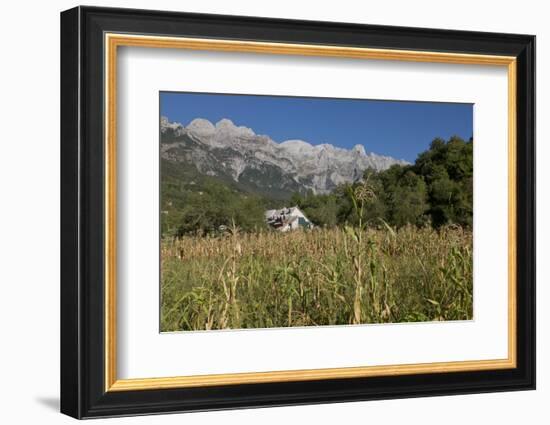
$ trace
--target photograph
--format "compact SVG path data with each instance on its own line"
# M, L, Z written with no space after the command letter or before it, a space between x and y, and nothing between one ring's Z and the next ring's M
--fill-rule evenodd
M437 102L181 92L159 92L160 206L160 332L167 332L473 320L473 104Z
M40 85L47 90L60 88L60 108L31 116L60 134L60 149L45 149L54 155L7 155L11 158L35 158L58 180L57 193L37 190L39 168L12 159L11 181L25 170L30 189L13 188L24 200L5 210L27 217L23 225L11 225L28 267L30 254L24 232L46 197L54 202L61 262L49 257L52 237L33 238L47 246L35 279L39 283L48 267L59 272L60 292L40 284L43 294L30 300L58 311L51 336L41 331L28 344L42 346L45 338L58 344L40 364L50 377L33 370L42 404L52 404L47 394L58 394L59 412L78 419L215 411L214 422L227 409L251 409L267 415L267 408L340 403L335 417L354 417L352 402L369 402L368 418L387 420L387 406L410 423L411 409L394 409L402 399L417 400L410 406L425 423L425 396L433 399L438 419L450 411L459 412L457 423L470 422L481 409L518 422L546 396L538 390L520 394L529 404L514 403L512 391L535 390L537 378L537 305L536 218L536 34L546 27L517 18L523 9L500 11L496 24L489 10L474 14L467 7L429 19L404 8L390 8L387 15L376 15L371 6L346 13L317 14L295 2L275 15L245 8L169 10L75 6L60 13L59 28L46 19L52 47L15 58L24 66L60 54L60 67L44 68L58 83ZM28 100L14 83L12 109L28 120ZM28 400L22 398L13 413L28 412ZM451 397L461 408L436 407ZM23 317L20 303L13 303L12 318ZM55 383L54 393L40 392L47 381ZM257 422L257 415L251 411L237 416ZM50 105L55 94L34 97ZM165 415L165 421L181 421L178 415ZM26 124L5 127L20 133ZM34 326L11 326L16 333ZM17 136L11 145L24 150Z

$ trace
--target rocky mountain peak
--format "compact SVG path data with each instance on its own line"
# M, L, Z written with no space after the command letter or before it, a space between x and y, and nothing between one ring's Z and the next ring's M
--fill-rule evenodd
M162 116L160 120L160 128L163 133L169 129L174 131L184 127L181 124L177 123L170 122L167 117Z
M361 156L365 156L367 155L365 149L363 145L357 144L353 147L352 151L357 153L361 155Z
M189 131L198 135L206 136L213 135L216 131L217 128L208 120L201 118L197 118L192 120L186 128Z
M222 119L216 123L216 129L233 129L236 127L234 123L230 119L224 118Z
M237 183L244 185L248 188L255 187L260 191L269 193L274 190L290 195L294 192L311 190L315 193L328 193L339 184L353 182L368 168L383 170L395 164L406 165L404 161L367 152L362 144L357 144L351 149L336 147L330 144L313 145L303 140L293 139L278 143L274 141L268 136L258 135L249 127L235 125L230 119L223 119L214 124L208 120L201 118L194 119L185 127L178 123L171 122L165 117L161 117L161 135L170 129L174 130L173 137L166 138L166 143L162 147L163 158L173 161L185 161L194 165L199 171L212 176L228 176Z
M224 118L216 123L216 131L220 133L230 133L235 135L238 137L252 137L256 135L253 130L244 126L236 126L230 119Z

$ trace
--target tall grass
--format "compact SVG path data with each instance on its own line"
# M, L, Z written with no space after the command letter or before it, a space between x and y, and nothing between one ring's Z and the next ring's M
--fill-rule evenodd
M472 233L454 225L437 229L407 226L397 230L382 222L379 229L368 228L361 223L354 227L322 229L316 228L311 231L243 233L233 224L223 236L198 237L188 236L178 239L164 239L161 244L161 331L307 326L445 320L464 320L472 318Z

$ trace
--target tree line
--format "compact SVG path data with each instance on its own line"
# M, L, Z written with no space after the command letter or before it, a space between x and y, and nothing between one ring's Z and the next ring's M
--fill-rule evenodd
M258 231L266 228L264 213L266 209L297 205L316 226L328 227L358 224L359 219L354 208L354 194L359 186L366 188L371 196L363 204L361 221L367 225L382 225L381 219L391 226L399 227L409 224L420 226L430 225L436 227L453 223L466 227L472 227L473 197L473 140L465 141L458 137L451 137L448 141L438 138L432 141L428 150L418 155L415 163L407 166L395 165L384 171L365 170L362 181L338 186L329 194L295 193L286 201L271 200L260 195L242 192L227 183L208 176L198 175L196 171L176 169L169 163L163 164L161 227L163 235L203 234L217 232L222 227L234 224L244 231Z
M294 194L291 199L291 204L299 206L312 222L319 226L333 226L345 224L356 225L358 219L353 207L353 193L358 186L365 185L372 194L364 205L362 221L371 225L379 225L381 219L393 226L399 227L409 224L420 226L429 225L436 227L452 223L467 227L472 227L473 211L473 140L465 141L458 137L451 137L448 141L438 138L433 140L428 150L419 155L414 164L406 166L395 165L384 171L368 169L363 173L363 181L337 187L331 194L317 195L310 193L306 195Z

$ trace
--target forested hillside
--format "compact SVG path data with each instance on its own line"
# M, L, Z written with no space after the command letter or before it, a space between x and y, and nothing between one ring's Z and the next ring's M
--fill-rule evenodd
M421 225L430 224L435 227L453 223L468 227L472 226L473 182L473 140L466 142L454 136L447 142L441 139L435 139L428 150L420 154L414 164L407 166L395 165L384 171L366 170L362 181L372 190L372 195L363 212L364 220L369 223L374 224L381 219L394 226L400 227L407 224ZM340 186L329 195L314 195L302 196L295 193L291 199L291 203L299 206L316 225L331 226L344 223L355 224L357 218L353 211L353 205L350 193L359 182L353 185Z
M298 205L316 226L329 227L346 224L355 225L358 219L353 207L353 192L358 185L364 186L369 191L369 201L364 204L362 220L369 225L378 226L384 221L389 225L399 227L409 224L418 226L431 225L435 227L455 223L464 227L472 227L473 181L473 141L464 141L456 136L447 141L438 138L432 141L429 149L418 156L413 165L394 165L385 171L366 170L363 174L363 180L350 184L339 185L330 194L314 194L288 193L287 199L272 199L267 195L255 193L228 179L201 174L193 164L162 159L161 168L161 191L162 235L179 236L186 234L203 234L215 232L222 226L236 225L244 231L265 230L264 215L265 209L294 205ZM270 194L267 187L263 193Z

